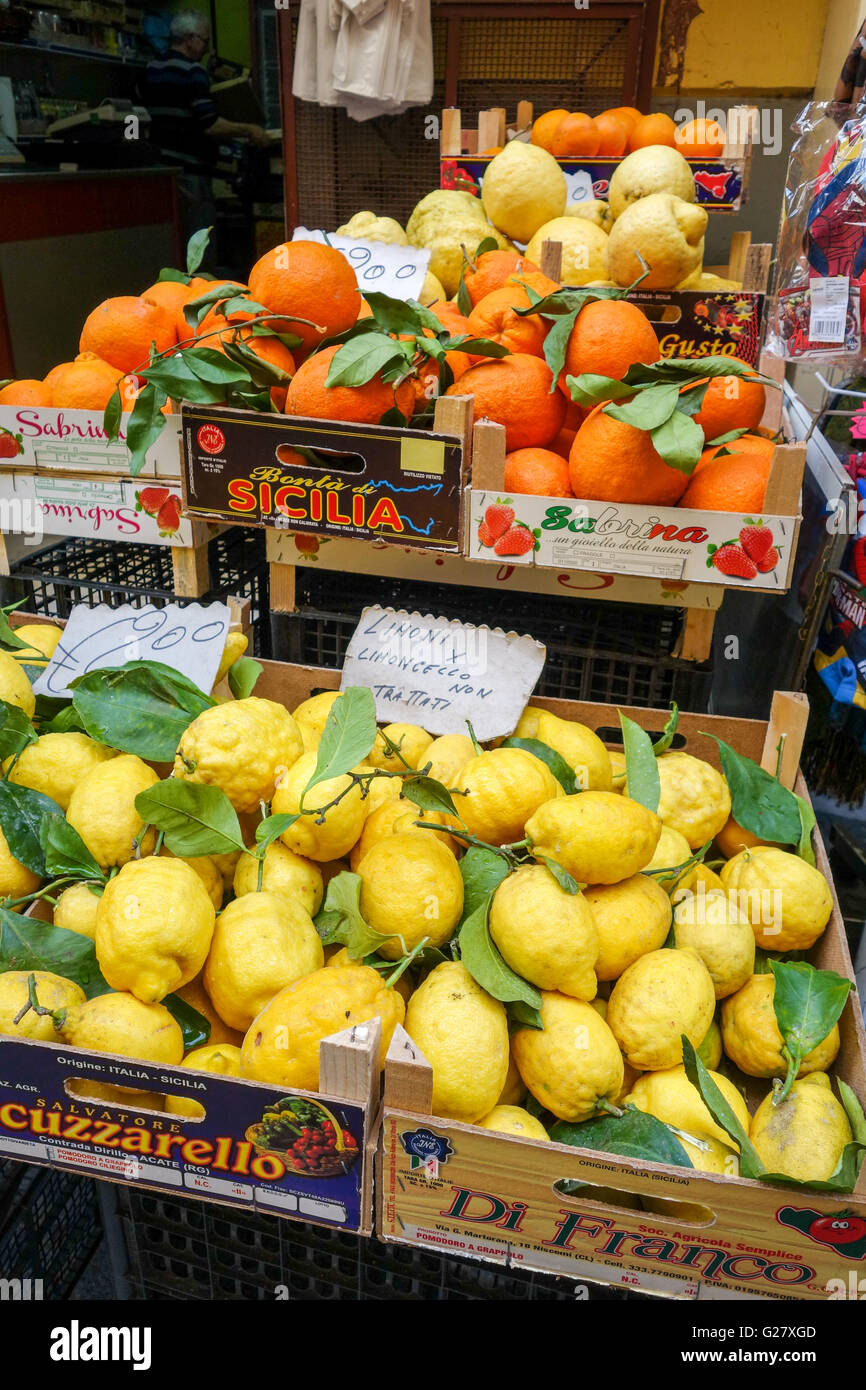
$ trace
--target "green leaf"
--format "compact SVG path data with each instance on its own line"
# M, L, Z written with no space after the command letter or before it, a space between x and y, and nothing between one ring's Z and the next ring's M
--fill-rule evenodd
M741 1176L749 1178L764 1178L766 1169L732 1109L713 1079L687 1036L682 1034L683 1062L688 1078L697 1089L715 1121L724 1129L732 1140L735 1148L739 1148Z
M714 355L701 358L688 359L679 357L659 359L656 363L648 364L637 363L630 367L624 376L625 381L634 384L664 380L675 380L685 385L689 378L721 376L752 376L756 379L778 387L778 383L755 372L754 368L729 357Z
M809 801L795 794L800 822L800 835L797 847L797 854L812 866L816 868L816 858L812 843L812 832L816 824L815 813Z
M39 877L44 878L47 872L44 853L40 838L40 831L43 817L48 814L63 816L61 808L47 796L28 787L0 780L0 826L7 841L11 854Z
M558 389L558 383L564 368L567 348L579 310L574 308L571 312L556 316L544 340L543 349L545 359L552 373L550 389L551 394Z
M770 959L769 966L774 979L773 1008L788 1060L788 1072L782 1089L774 1098L774 1103L779 1104L787 1095L805 1056L827 1037L843 1010L849 994L854 988L851 981L830 970L819 970L805 961L789 963Z
M508 875L508 864L504 857L493 850L472 845L458 862L464 885L464 900L463 917L464 921L477 910Z
M718 744L722 769L730 790L732 803L732 816L740 826L762 839L785 845L796 845L801 839L801 817L797 797L751 759L739 753L715 735L710 735Z
M542 1001L540 992L528 982L511 970L494 944L488 929L488 915L493 893L489 893L480 905L464 920L459 932L458 941L462 963L481 987L500 1002L520 1001L539 1011Z
M376 738L376 716L375 701L371 691L363 687L348 687L332 705L327 716L319 745L316 767L304 791L304 795L319 783L345 775L365 759L372 749Z
M268 846L281 837L284 832L291 827L299 817L297 813L281 813L263 818L257 825L255 835L257 845L265 852Z
M501 358L510 354L510 350L502 344L490 339L460 335L456 337L444 340L441 345L446 350L455 349L479 356L485 356L493 358Z
M640 726L620 712L619 716L622 730L626 768L626 794L633 800L637 801L653 813L657 812L660 799L660 782L655 753L649 736Z
M230 298L239 298L242 309L247 307L246 301L243 297L241 286L231 281L215 281L212 288L193 299L186 300L183 305L183 316L190 328L197 328L211 308L218 303L224 303ZM224 307L222 311L224 317L226 311Z
M275 370L241 344L233 344L228 342L224 353L205 346L185 348L179 355L199 383L207 385L209 389L203 403L207 403L222 396L224 388L249 382L251 372L228 354L231 349L246 362L262 368L269 368L272 376ZM193 382L189 381L183 389L189 399ZM281 371L276 379L288 379Z
M510 1033L526 1028L543 1031L543 1022L540 1010L531 1006L520 1000L511 1000L505 1004Z
M183 1043L185 1052L205 1045L210 1038L211 1026L210 1021L177 994L168 994L161 1002L180 1026L183 1034Z
M162 413L162 407L168 399L167 393L148 382L141 390L135 399L128 425L126 443L130 458L129 468L131 476L137 477L145 464L148 451L156 441L165 426L166 417Z
M677 703L671 701L671 713L666 723L661 737L653 743L653 753L658 756L670 748L677 730L679 713Z
M137 794L135 801L136 809L144 822L165 833L165 844L177 857L195 857L203 855L232 853L245 848L243 837L236 813L224 792L215 786L196 783L171 777Z
M98 741L123 751L136 754L147 761L162 762L173 761L180 737L195 717L217 703L179 673L157 662L131 662L123 666L92 671L72 681L74 706L87 733Z
M103 427L109 440L116 441L118 437L122 413L122 405L119 384L114 389L104 410Z
M467 289L465 285L463 269L461 267L461 271L457 294L457 305L461 314L466 318L472 311L473 305Z
M653 446L668 465L688 475L692 473L700 458L704 445L703 431L693 418L676 408L668 419L657 427L650 430L650 435Z
M99 865L74 827L68 822L63 814L47 813L43 817L40 828L40 841L44 855L48 877L53 878L73 874L85 879L105 882L105 876Z
M199 269L205 256L213 227L207 227L193 233L188 241L186 253L186 261L187 275L193 277Z
M8 614L29 601L25 598L4 608L0 608L0 646L6 649L12 649L16 651L33 651L31 645L25 640L20 638L8 622Z
M448 789L439 781L426 775L416 776L407 775L402 784L402 796L416 805L423 811L446 813L456 816L459 814Z
M368 925L361 914L360 905L361 879L359 875L344 870L333 878L328 885L323 907L314 921L325 945L340 943L346 947L350 958L358 960L380 949L383 944L396 938L380 934Z
M748 433L748 429L740 428L728 431L710 440L706 441L705 447L719 446L735 440Z
M359 386L368 382L381 371L404 362L409 366L412 349L410 344L396 342L386 334L379 336L367 334L351 340L341 346L331 361L325 383L325 387L346 386Z
M581 790L573 769L558 752L548 745L538 739L511 736L504 740L502 746L523 749L545 763L568 795L575 794Z
M40 725L40 733L63 732L87 732L77 711L72 703L63 702L62 708L48 720Z
M555 860L543 855L536 854L536 859L543 863L554 877L561 888L571 895L581 892L581 885Z
M475 250L473 259L477 260L479 256L489 251L496 251L499 247L499 243L494 236L485 236L478 244Z
M551 1129L550 1136L552 1141L590 1150L686 1168L693 1167L687 1152L671 1129L652 1115L628 1104L620 1116L607 1115L577 1123L559 1120Z
M583 406L594 406L604 401L623 399L634 395L634 389L613 378L597 374L583 373L578 376L566 375L566 383L570 392L571 400Z
M413 303L395 299L383 293L374 291L365 293L365 298L377 323L388 333L397 334L405 333L414 336L421 334L423 325L418 310ZM436 319L436 331L441 332L443 327Z
M38 736L31 722L22 709L3 700L0 700L0 761L18 754L25 748L36 741Z
M161 268L158 278L158 282L170 282L188 284L190 276L186 273L173 268Z
M614 419L645 431L650 431L661 427L671 416L676 409L679 398L679 387L675 384L663 384L640 391L625 405L607 404L602 412Z
M61 928L34 918L30 918L0 907L0 971L48 971L74 981L82 988L88 999L111 991L99 969L93 940L80 933Z
M235 699L244 699L250 696L263 670L261 664L252 658L245 656L241 656L233 663L228 672L228 680L231 691Z

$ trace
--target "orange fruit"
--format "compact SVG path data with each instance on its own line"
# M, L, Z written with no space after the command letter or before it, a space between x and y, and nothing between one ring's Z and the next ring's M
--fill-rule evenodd
M560 283L553 280L539 270L527 271L514 271L506 280L506 284L516 284L533 289L539 296L543 297L558 291L561 287Z
M600 141L597 153L601 156L621 156L625 151L631 129L630 125L620 117L610 112L604 112L594 118L594 125L600 137Z
M229 326L217 337L211 337L203 345L225 353L225 342L239 341L257 357L291 376L295 374L296 366L293 354L276 336L268 334L255 334L251 327L241 328L235 335L235 329ZM274 384L270 389L270 398L276 409L284 410L287 392L287 384ZM234 314L231 321L237 326ZM244 319L250 315L243 314Z
M622 106L609 109L601 114L607 116L614 116L619 120L626 124L629 134L639 121L643 119L643 113L636 108L629 106Z
M355 387L327 387L325 383L332 360L339 348L332 346L310 356L298 369L288 387L285 405L285 414L314 418L376 424L386 412L396 405L407 418L412 414L415 398L414 388L410 379L396 387L391 383L383 383L380 373L363 385ZM313 245L313 243L294 243L298 245Z
M557 128L551 140L550 151L555 157L594 156L598 153L601 140L601 135L592 118L584 113L573 113L565 116Z
M707 440L711 440L732 430L742 428L753 430L758 426L764 413L766 394L764 386L759 382L738 376L713 377L708 386L699 412L695 417Z
M654 448L649 433L605 415L602 403L593 410L577 432L569 459L570 479L575 498L671 507L677 503L688 481L684 473L667 465Z
M416 366L414 373L408 379L414 390L416 411L423 411L430 401L439 396L439 370L437 360L425 356ZM472 360L467 354L455 350L446 353L446 363L450 368L455 382L470 367ZM433 337L433 331L425 328L424 337ZM409 335L400 335L402 340L407 340Z
M193 277L185 287L184 298L177 304L175 312L175 324L178 341L183 343L194 334L195 330L186 320L183 313L184 305L189 301L197 298L209 292L218 282L201 277Z
M673 147L675 143L676 127L671 117L663 113L654 113L643 117L636 123L629 136L628 148L629 152L652 145L667 145Z
M178 311L186 300L190 289L186 283L169 280L157 282L141 292L141 297L151 303L159 305L176 318Z
M660 357L658 339L650 321L636 305L626 300L603 299L588 303L577 316L567 345L564 370L559 379L560 388L568 395L565 376L591 373L620 380L634 363L655 363Z
M479 152L482 156L493 156L502 152L505 146L493 146Z
M469 395L473 397L475 419L487 418L505 426L505 446L507 452L531 446L545 447L555 438L561 428L565 414L565 402L560 392L550 390L552 377L549 367L543 359L530 354L514 354L500 359L489 359L472 367L447 391L446 395Z
M540 315L533 314L522 316L517 312L517 308L529 307L530 299L525 289L518 285L507 285L491 292L474 307L467 320L470 333L479 338L486 338L504 345L511 353L528 353L541 356L549 325Z
M564 425L557 435L550 443L549 448L553 453L560 455L567 462L577 431Z
M126 413L131 412L140 393L146 384L143 378L134 375L130 375L123 378L120 382L120 395L122 411ZM161 408L161 413L167 416L173 413L171 401L167 401Z
M777 842L772 842L759 838L750 831L742 827L731 815L725 824L715 837L715 843L718 849L728 860L742 850L759 846L778 846Z
M680 500L680 506L694 509L758 515L762 509L772 459L752 450L719 457L702 464L694 471Z
M93 353L85 352L76 357L75 361L58 370L52 386L52 403L55 407L93 411L103 411L112 395L115 387L125 374Z
M572 496L568 464L565 458L553 451L540 448L523 448L508 454L505 460L504 485L506 492L527 495L566 497Z
M727 450L729 454L755 454L769 461L772 457L775 446L771 440L756 434L746 434L726 444L713 446L705 449L694 471L695 474L715 458L723 450Z
M500 250L491 250L483 253L475 259L475 268L464 266L464 283L473 307L488 294L502 287L513 273L521 271L528 272L538 272L538 267L515 252Z
M11 382L0 391L0 405L20 407L29 406L50 406L52 402L52 389L43 381L36 379L19 379Z
M726 144L725 133L717 122L701 117L685 123L677 129L675 137L676 148L688 159L720 158Z
M360 306L360 297L355 273L341 253L332 247L314 242L296 241L273 248L258 260L250 272L249 289L251 298L281 317L271 325L279 331L296 334L304 340L298 354L305 356L325 338L345 331L356 322Z
M462 315L456 305L448 301L437 301L427 307L439 320L442 325L452 337L471 334L467 318ZM462 353L454 352L447 354L447 359L465 357L468 365L488 360L482 357ZM455 370L455 379L458 374Z
M54 382L68 367L72 365L71 361L58 364L51 369L44 379L43 384L53 392Z
M559 125L569 115L568 111L562 108L558 108L542 114L534 121L531 132L531 143L550 151L553 138Z
M152 345L159 354L174 346L177 341L174 319L168 310L141 297L121 296L105 300L93 310L85 321L79 344L81 353L92 352L125 375L148 364Z

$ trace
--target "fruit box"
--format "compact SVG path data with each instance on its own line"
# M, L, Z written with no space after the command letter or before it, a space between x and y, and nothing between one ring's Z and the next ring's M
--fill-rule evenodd
M858 1278L866 1273L866 1171L862 1171L855 1194L840 1194L720 1176L541 1141L526 1140L431 1116L432 1072L404 1030L397 1030L387 1057L382 1134L377 1163L377 1233L381 1239L589 1281L639 1288L677 1299L734 1298L818 1299L858 1295ZM780 779L803 796L809 795L797 765L809 706L802 695L775 694L769 722L681 713L675 745L719 766L715 743L701 734L713 733L773 771L780 737L785 734ZM850 995L839 1023L842 1047L832 1070L866 1100L866 1036L856 994ZM834 903L830 924L809 956L815 965L855 979L824 846L816 828L812 835L818 866L830 882ZM532 702L595 729L610 746L620 746L618 708L612 705L541 699ZM694 1204L705 1209L699 1220L636 1211L617 1202L620 1192ZM662 732L667 712L630 708L624 712L654 736ZM574 1184L611 1188L609 1203L574 1194ZM756 1101L763 1086L734 1072Z
M42 473L74 473L129 479L129 456L125 442L129 414L121 415L118 442L110 443L105 436L102 412L58 409L38 406L24 407L0 406L0 469L13 468ZM168 418L160 435L149 451L141 477L179 479L179 418Z
M35 536L37 545L45 534L69 536L97 536L108 540L189 548L200 544L210 533L207 526L182 516L178 484L168 482L158 485L148 477L137 479L83 471L69 473L34 471L19 468L0 470L0 516L3 532Z

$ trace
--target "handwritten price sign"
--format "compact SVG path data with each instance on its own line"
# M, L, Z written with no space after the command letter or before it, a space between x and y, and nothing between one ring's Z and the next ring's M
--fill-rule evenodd
M399 246L329 233L326 241L342 253L354 270L362 293L365 289L374 290L402 300L416 299L420 293L430 260L430 251L408 246ZM293 241L314 241L326 244L325 232L298 227L294 232Z

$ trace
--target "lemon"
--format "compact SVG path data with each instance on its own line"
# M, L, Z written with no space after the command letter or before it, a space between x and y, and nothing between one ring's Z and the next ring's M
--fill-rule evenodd
M832 913L833 898L826 880L820 872L795 854L779 849L758 846L741 852L721 867L720 876L726 890L735 894L739 908L751 921L758 945L769 951L781 952L808 949L823 934Z
M447 299L444 287L439 279L427 269L418 297L418 301L425 306Z
M697 892L702 884L705 891L723 890L724 886L721 879L717 873L709 868L703 862L699 862L694 865L694 879L691 890ZM672 900L676 902L679 889L675 889L672 895Z
M455 785L454 780L470 759L475 756L475 750L471 740L467 735L457 734L441 735L433 740L426 749L424 763L430 763L429 776L449 788Z
M592 1000L598 989L594 967L598 952L598 933L592 911L581 893L571 894L560 887L552 873L543 865L524 865L509 875L497 888L491 903L489 923L490 934L506 962L515 972L541 989L554 990L584 1000Z
M614 986L608 1003L607 1022L628 1062L640 1070L663 1070L682 1063L681 1035L685 1034L695 1047L701 1043L713 1019L715 1004L713 981L701 959L693 951L661 949L645 954L627 968Z
M668 935L672 918L671 900L655 880L642 874L636 874L618 883L602 885L589 885L584 894L596 924L598 939L598 954L594 971L600 981L617 980L626 968L641 956L662 946Z
M726 859L732 858L742 850L758 846L779 847L772 842L763 840L742 827L738 823L731 815L728 820L715 837L715 846Z
M222 854L213 854L209 856L222 877L224 893L233 887L234 874L241 855L241 851L233 851Z
M565 210L567 195L566 180L555 158L541 147L518 141L511 141L491 161L484 176L481 196L485 214L494 225L507 236L522 243L528 243L541 226L554 218L560 218ZM538 258L527 250L528 257L538 265Z
M579 882L587 884L612 884L630 877L650 863L661 832L661 822L657 816L629 797L610 792L590 791L545 802L526 822L525 830L532 843L534 854L554 859Z
M10 782L29 787L49 797L66 812L75 786L93 768L117 756L117 751L96 742L83 733L45 733L23 750L8 775ZM8 759L3 768L9 768L13 760Z
M382 242L393 245L404 246L408 245L408 239L401 225L393 218L386 216L378 216L370 211L362 211L353 215L346 224L337 228L336 234L376 242Z
M611 767L612 781L612 790L621 793L626 791L626 766L624 753L616 750L608 750Z
M487 219L481 201L465 191L437 189L425 196L415 207L406 225L406 233L409 243L432 252L428 269L443 286L445 295L452 296L457 292L464 263L464 244L469 257L474 256L477 247L485 238L492 238L500 249L509 249L509 242Z
M343 968L361 963L357 960L353 960L349 954L348 948L342 947L335 948L333 946L325 948L326 954L325 964L326 968ZM406 971L393 984L392 988L400 994L405 1004L409 999L413 991L412 984Z
M54 925L67 930L74 931L95 940L97 910L100 902L100 895L92 892L86 883L76 883L63 891L58 897L53 914Z
M74 982L51 972L43 971L8 971L0 975L0 1034L44 1041L58 1041L60 1030L51 1016L40 1014L29 1008L17 1022L15 1021L28 1003L30 996L29 981L32 973L34 979L36 996L39 1005L54 1012L70 1008L83 1002L85 998L84 991Z
M380 1017L382 1030L380 1056L381 1069L397 1023L402 1023L405 1011L403 1000L395 990L384 985L377 972L363 965L354 965L339 969L320 969L280 991L256 1018L246 1034L241 1051L241 1075L250 1079L280 1085L292 1090L317 1090L319 1085L319 1045L323 1039Z
M312 918L321 907L324 891L320 865L295 853L277 841L268 846L264 856L262 890L297 901ZM258 891L258 873L259 861L250 854L244 854L240 858L235 869L233 884L235 896L239 897Z
M479 1127L525 1139L534 1139L548 1141L549 1135L539 1120L524 1109L518 1106L498 1104L485 1116L477 1121Z
M407 763L411 769L417 769L426 763L426 751L433 742L432 736L418 726L404 723L391 723L377 733L376 740L367 760L372 766L394 772L404 772ZM388 752L385 737L399 750L399 755Z
M25 624L15 629L15 636L29 644L30 650L18 649L13 653L15 659L24 664L45 666L48 662L39 659L38 653L45 658L50 658L54 653L62 635L62 628L46 624Z
M249 639L244 633L237 631L227 633L219 665L213 684L215 686L226 677L230 668L245 652L249 644Z
M180 1064L184 1051L181 1028L164 1005L158 1002L146 1003L126 991L101 995L70 1008L63 1029L63 1038L67 1045L157 1063Z
M40 885L40 878L12 855L2 829L0 829L0 903L7 899L14 900L25 897L35 891Z
M508 1023L504 1005L485 992L460 962L445 962L435 968L412 995L406 1013L406 1029L433 1069L433 1114L472 1124L490 1112L497 1103L507 1077L509 1061Z
M525 708L515 731L517 737L536 739L546 744L560 754L576 775L578 786L583 790L612 791L612 774L610 754L595 732L575 721L564 720L549 712L530 705Z
M413 833L395 833L377 842L360 861L357 871L361 879L360 910L365 920L374 930L394 939L381 945L378 952L387 959L397 960L427 936L429 946L439 947L450 939L460 919L464 898L463 881L455 857L431 832L417 831Z
M160 852L162 857L173 858L177 857L197 874L214 907L215 911L219 911L222 905L224 890L222 873L212 857L207 855L189 857L175 856L165 845Z
M541 259L543 244L548 240L559 242L561 246L561 261L560 280L563 285L583 286L605 274L605 250L607 243L607 234L600 227L588 219L559 215L538 228L527 245L526 256L537 265Z
M512 1052L510 1052L508 1069L505 1083L498 1099L497 1104L501 1106L520 1106L527 1096L527 1089L522 1079Z
M761 1102L752 1120L750 1139L761 1160L770 1171L782 1173L801 1182L826 1181L832 1176L845 1147L853 1138L846 1112L831 1090L829 1079L821 1071L803 1080L795 1081L786 1099L776 1106L772 1091Z
M747 918L741 914L725 892L686 894L674 909L675 944L678 949L691 949L699 955L712 977L716 998L721 999L736 992L750 979L754 968L755 954L754 934Z
M281 836L282 843L295 853L318 862L340 858L348 854L360 835L366 815L366 810L359 785L347 774L318 783L304 796L305 790L317 764L317 754L305 752L283 778L273 797L271 810L276 814L298 814L302 796L304 801L303 811L295 822ZM339 801L323 813L321 823L319 811L339 796Z
M97 907L95 946L97 959L104 978L115 990L131 992L144 1003L157 1003L167 994L193 979L203 966L209 950L215 922L214 907L198 875L184 861L152 856L126 863L106 887Z
M786 1077L787 1063L782 1054L783 1041L773 1006L775 978L769 973L752 976L738 991L723 1001L721 1013L721 1031L725 1053L745 1074L761 1077ZM801 1078L812 1072L826 1070L840 1050L839 1026L835 1024L827 1036L802 1060L797 1076Z
M614 221L614 217L610 209L609 202L602 200L589 199L579 202L568 203L563 216L583 218L588 220L601 229L604 233L609 233Z
M679 832L686 840L691 850L696 850L712 839L725 823L730 813L730 794L724 777L708 763L687 753L676 751L663 754L657 760L660 788L658 814L665 825Z
M521 1077L536 1100L560 1119L575 1121L587 1119L598 1111L600 1099L612 1103L621 1090L624 1074L623 1057L608 1024L590 1004L556 992L543 992L541 1013L543 1029L520 1029L512 1036L512 1046Z
M608 201L613 218L617 218L633 203L652 194L674 195L684 202L694 203L696 197L694 180L690 165L680 152L668 146L654 145L639 149L626 156L617 166L611 179L608 191Z
M722 1058L722 1040L720 1027L715 1017L696 1052L708 1070L716 1071Z
M207 709L193 720L180 739L174 767L175 777L221 788L237 811L251 812L257 810L261 801L270 801L279 778L297 761L302 751L301 734L293 718L284 707L272 701L251 697Z
M202 971L191 981L179 988L176 993L203 1016L210 1025L208 1041L210 1045L225 1044L240 1046L243 1040L243 1033L227 1026L216 1011L205 988Z
M668 193L654 193L626 207L614 224L605 246L605 263L608 276L620 286L629 286L644 273L638 252L651 271L641 282L641 289L671 289L702 264L707 214L702 208Z
M181 1063L182 1068L235 1077L240 1075L241 1052L239 1047L225 1044L203 1046L188 1053ZM206 1114L205 1107L191 1097L167 1095L165 1099L165 1110L169 1113L193 1117L202 1117Z
M681 832L663 824L659 840L652 858L646 867L647 871L663 869L669 872L662 874L654 874L655 881L670 895L691 889L695 877L695 865L680 873L672 872L692 857L692 849Z
M31 683L19 664L8 652L0 649L0 699L21 709L28 718L32 718L35 708L35 696Z
M79 834L89 850L103 870L124 865L134 856L136 838L141 836L140 854L151 855L157 833L150 827L143 836L144 824L135 807L135 799L139 792L149 789L159 781L157 773L138 757L130 754L121 754L106 762L98 764L79 781L72 792L67 810L67 820Z
M400 778L376 777L367 784L366 796L362 794L364 815L367 820L378 810L385 805L399 800L402 794L403 784Z
M637 1080L627 1098L627 1102L678 1130L684 1131L686 1136L698 1139L712 1139L729 1148L734 1147L733 1141L724 1129L714 1120L699 1091L688 1078L684 1066L677 1065L667 1069L646 1073ZM747 1134L749 1130L750 1118L745 1102L734 1084L726 1077L713 1070L709 1074Z
M310 697L297 706L292 715L299 727L304 726L315 736L316 743L321 738L328 716L335 701L340 698L340 691L325 691Z
M376 843L395 834L421 833L426 839L430 836L455 854L457 846L453 838L444 828L446 818L443 814L421 810L407 799L399 798L384 803L366 818L359 840L353 848L350 857L350 867L355 872L362 858ZM428 831L419 826L419 821L424 825L443 826L442 830Z
M218 918L204 972L204 985L217 1013L230 1028L245 1031L256 1016L280 990L324 966L323 946L309 914L296 900L268 892L245 894L228 905Z
M523 838L528 820L543 804L564 795L563 789L544 762L524 750L513 748L496 748L471 758L458 775L456 784L462 791L452 799L469 833L493 845L515 842Z

